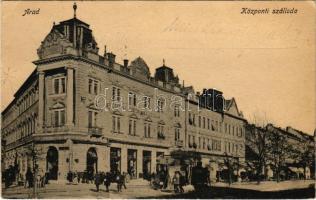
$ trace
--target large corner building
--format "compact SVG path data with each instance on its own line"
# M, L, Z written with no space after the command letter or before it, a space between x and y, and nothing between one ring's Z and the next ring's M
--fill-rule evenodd
M204 164L210 166L211 175L213 179L224 169L223 160L227 156L243 162L245 155L245 120L234 99L219 101L214 101L214 94L222 94L220 91L211 89L205 90L201 93L195 93L192 86L186 87L179 83L179 79L175 74L172 68L164 64L155 70L155 75L151 76L149 68L145 61L139 57L130 62L126 58L121 65L115 61L115 54L105 51L103 55L99 55L99 49L89 25L75 17L53 25L48 35L44 39L37 50L38 60L34 61L35 69L15 94L14 99L2 113L2 159L4 168L17 164L21 174L25 174L27 167L32 167L34 156L30 151L37 152L36 161L39 168L49 172L50 179L59 180L65 179L69 171L82 172L86 170L99 171L109 171L113 168L117 168L121 171L130 173L134 177L143 177L157 170L158 159L170 155L171 151L179 150L198 153ZM205 93L213 94L204 96Z

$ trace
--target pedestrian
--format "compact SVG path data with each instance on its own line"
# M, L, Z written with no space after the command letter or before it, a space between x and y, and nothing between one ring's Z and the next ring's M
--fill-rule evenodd
M174 192L176 193L180 192L179 186L180 184L180 175L177 170L174 174L173 179L174 188Z
M151 174L150 180L150 184L153 188L154 184L154 183L156 175L154 172Z
M127 180L126 182L127 176L126 178L127 174L126 172L123 172L122 177L122 187L123 185L124 189L127 189L126 184Z
M197 162L197 166L193 167L192 170L191 182L194 187L194 190L198 193L202 193L203 189L204 179L203 181L204 177L203 176L204 172L204 168L202 166L202 162L198 161L200 162Z
M10 174L9 176L9 171L7 168L4 173L5 181L5 188L8 188L10 185L9 179L11 178L9 178Z
M185 176L183 176L179 171L180 177L180 184L179 185L180 193L184 193L184 191L183 187L186 183Z
M34 178L33 180L33 174L29 166L26 173L26 181L28 182L28 186L29 188L33 187L33 182Z
M117 188L118 192L121 192L122 190L123 180L123 176L119 173L117 173L116 176Z
M81 173L77 173L78 184L79 184L82 178L80 177L82 177L82 173L80 172Z
M76 170L73 174L73 182L74 184L78 184L78 174Z
M106 172L104 180L104 184L106 187L106 192L109 192L109 187L111 183L111 174L108 172Z
M97 172L95 175L95 183L97 191L98 193L99 191L99 187L101 180L100 175L101 174Z

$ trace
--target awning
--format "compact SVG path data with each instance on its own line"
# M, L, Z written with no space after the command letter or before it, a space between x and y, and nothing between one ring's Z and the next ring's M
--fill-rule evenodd
M169 165L174 163L174 159L170 157L159 157L157 160L157 164Z
M287 167L292 171L298 173L304 173L304 172L303 168L291 167Z

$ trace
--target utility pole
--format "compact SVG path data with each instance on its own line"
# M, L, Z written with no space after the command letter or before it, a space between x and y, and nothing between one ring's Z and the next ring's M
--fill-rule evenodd
M37 198L37 187L36 189L37 185L37 171L36 167L37 169L36 159L37 159L36 157L35 146L33 142L32 147L32 152L33 168L33 198Z

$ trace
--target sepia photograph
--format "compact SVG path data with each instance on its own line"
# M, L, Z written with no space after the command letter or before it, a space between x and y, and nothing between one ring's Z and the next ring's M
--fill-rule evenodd
M1 198L6 199L315 199L316 81L316 6L315 1L130 1L1 1Z

